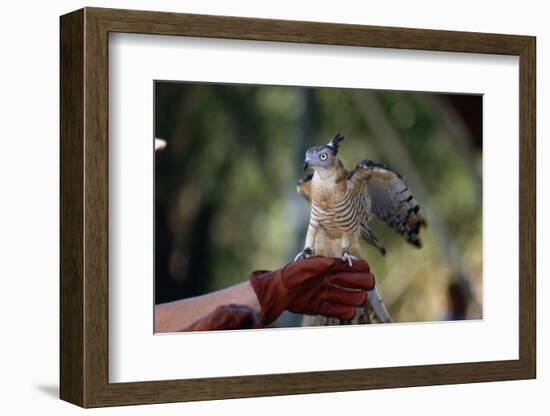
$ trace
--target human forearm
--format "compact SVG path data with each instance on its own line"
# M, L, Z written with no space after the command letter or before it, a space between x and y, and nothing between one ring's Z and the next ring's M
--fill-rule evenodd
M229 304L234 304L247 305L259 312L260 308L256 295L249 282L247 281L228 288L197 297L161 304L155 306L155 332L172 332L179 331L212 311L219 306Z

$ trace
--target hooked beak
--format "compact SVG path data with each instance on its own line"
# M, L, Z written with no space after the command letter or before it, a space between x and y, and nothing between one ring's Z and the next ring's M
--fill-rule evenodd
M311 167L311 159L310 157L306 155L304 162L304 172L309 168Z

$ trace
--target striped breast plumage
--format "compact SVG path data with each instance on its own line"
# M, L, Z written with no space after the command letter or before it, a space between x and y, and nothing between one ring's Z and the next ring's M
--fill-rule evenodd
M318 222L319 226L325 230L329 237L334 238L339 237L342 232L355 233L359 232L360 225L363 218L370 217L370 202L368 197L353 186L349 180L345 180L345 186L338 186L338 183L325 181L321 184L312 183L312 192L313 196L312 200L311 213L312 220Z

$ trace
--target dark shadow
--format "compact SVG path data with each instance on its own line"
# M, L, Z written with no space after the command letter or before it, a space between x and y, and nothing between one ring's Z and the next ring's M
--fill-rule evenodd
M37 390L51 397L55 398L59 398L59 386L57 385L44 385L40 384L42 385L37 385L35 386Z

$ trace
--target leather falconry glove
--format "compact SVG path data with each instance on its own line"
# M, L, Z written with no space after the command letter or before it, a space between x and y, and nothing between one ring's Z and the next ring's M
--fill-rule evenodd
M355 314L355 308L363 305L367 295L366 291L374 288L375 280L367 262L362 260L354 261L350 268L349 263L338 258L318 256L290 263L280 269L271 272L267 271L259 271L253 272L249 279L256 294L261 307L260 317L263 325L267 325L274 321L285 309L295 313L315 315L319 314L344 320L351 320Z
M214 311L203 317L197 320L180 331L196 331L219 330L246 329L253 329L262 328L261 322L258 313L251 307L244 305L229 304L227 305L218 306Z

